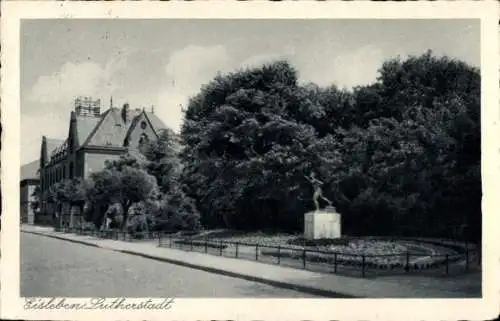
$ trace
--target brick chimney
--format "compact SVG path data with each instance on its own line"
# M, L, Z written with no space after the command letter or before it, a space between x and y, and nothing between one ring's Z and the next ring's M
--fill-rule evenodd
M125 123L129 122L131 120L130 117L130 108L128 103L125 103L122 108L121 114L122 118Z

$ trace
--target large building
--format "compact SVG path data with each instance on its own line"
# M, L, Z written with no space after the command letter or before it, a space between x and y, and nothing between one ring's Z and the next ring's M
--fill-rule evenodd
M39 161L33 161L33 162L26 164L21 167L20 194L21 223L35 224L35 215L33 207L32 209L32 204L35 200L33 195L35 188L39 186L39 178L38 173Z
M36 201L34 194L35 189L40 186L40 180L39 171L40 161L36 160L21 166L20 181L20 211L21 209L20 218L22 223L27 224L52 224L52 215L40 211L40 204L38 204L38 210L34 211L32 204ZM64 142L63 140L51 139L46 139L47 151L48 149L50 155L58 146Z
M40 187L42 194L54 184L67 178L71 179L78 178L87 179L91 173L103 170L106 160L117 159L128 151L139 149L140 145L150 140L157 139L162 130L168 129L163 122L155 115L153 110L147 111L143 109L131 109L127 103L120 108L114 107L111 99L110 108L101 114L101 100L93 100L88 97L80 97L75 100L74 111L70 113L68 136L63 142L45 137L42 138L39 166ZM81 221L80 213L74 213L75 209L71 209L63 204L52 204L42 201L41 208L41 213L52 214L57 213L69 218L65 225L76 226Z

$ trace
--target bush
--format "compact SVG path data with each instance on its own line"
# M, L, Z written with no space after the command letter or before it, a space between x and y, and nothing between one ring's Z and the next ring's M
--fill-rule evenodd
M201 229L200 219L200 215L196 208L192 199L188 197L179 188L166 195L160 204L159 214L155 228L155 230L164 230L168 231L177 230L184 230L182 231L190 230L195 231Z

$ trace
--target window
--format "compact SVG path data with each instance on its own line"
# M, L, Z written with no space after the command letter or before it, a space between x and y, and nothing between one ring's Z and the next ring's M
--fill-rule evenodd
M142 133L139 140L139 144L140 146L147 143L149 141L148 136L144 133Z
M144 121L142 121L140 125L142 130L146 129L147 125L148 124Z

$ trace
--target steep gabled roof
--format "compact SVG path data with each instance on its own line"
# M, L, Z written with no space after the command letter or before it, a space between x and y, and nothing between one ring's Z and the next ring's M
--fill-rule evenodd
M33 179L38 179L39 177L38 171L39 167L40 164L38 160L36 160L22 166L21 167L20 180Z
M133 131L143 114L158 135L161 130L169 128L153 113L138 109L129 110L129 114L130 120L125 122L121 114L121 109L117 108L110 108L99 116L83 116L79 115L73 116L75 120L76 132L77 137L80 147L92 145L93 146L104 146L123 147L126 137ZM61 140L47 139L47 152L49 157L55 149L65 142Z
M130 121L125 122L122 117L120 108L111 108L102 114L101 118L82 145L105 146L123 147L124 142L130 129L135 127L137 121L142 113L141 110L129 110Z
M76 125L77 129L78 141L82 144L87 140L92 132L96 129L98 124L104 117L105 113L100 117L76 116Z
M124 138L124 141L128 138L136 126L138 122L140 117L139 116L141 115L134 116L127 130L126 134Z
M163 129L167 129L167 127L159 117L155 114L151 112L145 112L146 115L150 121L154 129L157 133L161 130Z
M162 128L157 127L162 125L162 122L155 115L151 113L147 113L146 111L142 111L133 118L131 123L128 129L124 139L128 139L131 134L134 130L142 116L144 115L144 117L148 122L157 136L159 135L159 132ZM153 115L155 119L155 123L154 124L149 116ZM156 126L155 125L156 122Z
M80 146L88 145L93 138L96 134L100 127L101 129L102 124L106 119L110 115L112 114L115 108L110 108L102 114L101 114L99 118L93 118L96 119L96 123L91 130L87 136L84 140L80 141Z
M63 140L50 138L46 138L47 150L47 154L49 157L51 156L53 151L60 146L66 141Z

